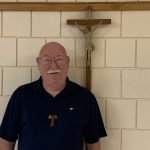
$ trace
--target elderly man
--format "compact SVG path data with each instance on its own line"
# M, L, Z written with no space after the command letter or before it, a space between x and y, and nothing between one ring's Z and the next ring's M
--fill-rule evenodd
M15 145L16 140L18 139L18 150L83 150L84 141L87 150L100 150L100 145L99 138L106 136L105 130L99 109L95 98L91 92L84 88L69 80L67 76L69 65L69 58L64 47L58 43L54 42L49 42L43 46L37 59L38 66L41 76L39 80L33 82L19 87L15 91L11 97L4 116L0 129L0 150L13 150Z

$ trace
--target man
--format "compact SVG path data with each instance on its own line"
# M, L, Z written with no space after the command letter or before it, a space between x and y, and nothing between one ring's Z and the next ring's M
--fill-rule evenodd
M95 98L91 92L80 86L72 82L68 79L67 74L69 66L69 58L67 55L64 47L58 43L54 42L49 42L43 46L37 59L38 67L41 75L40 79L31 83L24 85L20 87L15 91L11 97L8 105L1 125L0 132L0 150L13 150L15 145L16 140L18 139L18 150L83 150L83 145L84 141L87 150L100 150L100 145L99 138L106 136L105 130L99 109Z

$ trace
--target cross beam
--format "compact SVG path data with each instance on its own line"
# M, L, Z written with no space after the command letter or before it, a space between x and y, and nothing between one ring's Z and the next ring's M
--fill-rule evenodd
M75 25L77 23L79 25L98 25L99 23L104 24L111 24L111 19L69 19L68 21L67 19L67 24L70 25Z

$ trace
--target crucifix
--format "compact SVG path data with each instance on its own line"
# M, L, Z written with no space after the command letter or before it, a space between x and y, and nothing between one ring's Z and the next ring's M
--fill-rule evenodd
M95 48L93 43L92 42L92 35L95 30L102 24L111 24L111 19L92 19L92 9L89 7L87 11L87 14L86 19L71 19L67 20L67 24L70 25L74 25L84 34L85 38L85 42L86 58L86 88L90 90L91 88L91 52L94 51Z
M52 114L48 116L48 119L52 120L51 121L50 127L54 127L55 123L55 120L58 119L57 115L53 114Z

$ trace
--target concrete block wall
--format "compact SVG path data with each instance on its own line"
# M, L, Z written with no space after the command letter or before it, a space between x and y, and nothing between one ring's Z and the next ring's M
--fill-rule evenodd
M112 25L102 25L93 33L93 42L96 48L92 55L92 91L95 95L99 104L104 121L107 130L108 136L102 139L101 142L102 150L149 150L150 146L150 121L149 117L150 111L150 33L150 19L150 11L95 11L93 14L93 18L108 18L112 19ZM8 101L12 93L18 86L35 80L39 78L39 74L36 62L36 58L42 45L47 42L52 41L57 41L64 45L71 59L69 71L69 78L81 85L85 86L85 64L84 35L76 28L72 26L66 25L66 20L78 18L79 19L85 18L86 12L58 12L40 12L34 11L12 12L4 11L0 13L0 120L1 122ZM53 2L50 0L0 0L1 2ZM60 2L87 2L87 0L60 0ZM120 1L122 0L95 0L95 2L105 2ZM88 2L93 2L93 0L88 0ZM132 0L124 0L128 2ZM136 1L143 1L141 0L133 0Z

